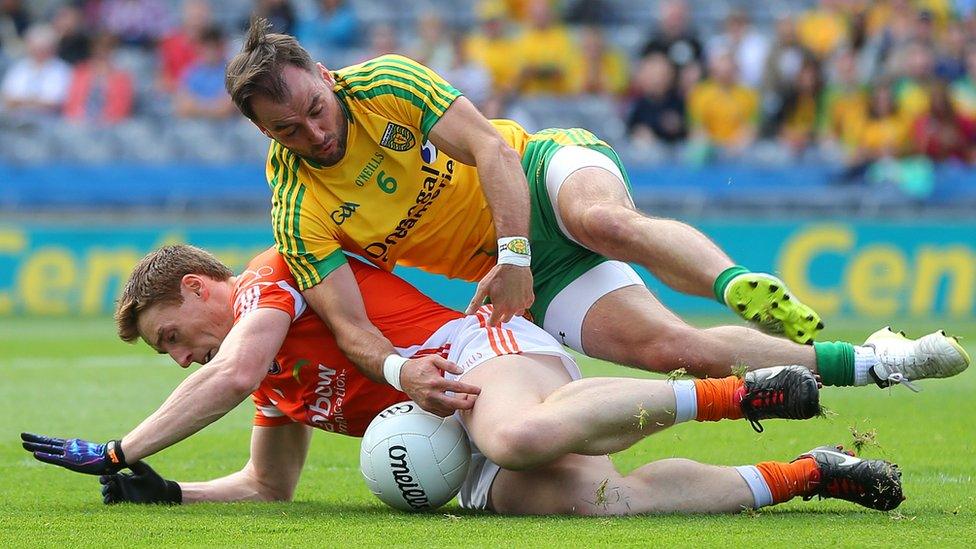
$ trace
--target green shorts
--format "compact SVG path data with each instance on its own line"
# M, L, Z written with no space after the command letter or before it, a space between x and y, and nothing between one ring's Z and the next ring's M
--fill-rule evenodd
M530 236L532 256L531 268L534 279L535 302L530 309L533 321L539 326L543 326L547 309L554 297L576 279L594 267L608 259L578 244L566 236L560 228L552 204L556 197L550 198L546 183L546 175L550 159L561 148L567 146L579 146L595 150L612 160L620 170L629 192L631 186L625 170L616 152L607 144L585 129L547 129L534 134L531 138L522 157L522 166L528 180L531 209Z

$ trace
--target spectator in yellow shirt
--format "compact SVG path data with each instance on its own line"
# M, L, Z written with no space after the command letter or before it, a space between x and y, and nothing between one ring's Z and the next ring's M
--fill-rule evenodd
M711 77L694 86L689 97L689 116L692 132L695 137L725 148L732 153L740 152L754 142L756 136L759 118L759 95L755 90L742 85L738 82L737 67L730 51L715 54L710 65Z
M856 54L850 49L839 52L834 61L833 79L823 94L823 115L821 119L820 131L821 139L828 144L841 144L848 152L854 149L854 132L862 125L867 114L868 102L868 95L858 76Z
M891 86L885 82L875 86L871 93L867 117L854 132L855 151L852 160L855 165L868 163L879 159L899 156L906 150L908 143L908 127L904 117L899 115L896 106L894 94Z
M963 78L958 79L951 84L950 91L954 109L962 115L976 120L976 47L970 46L965 55L965 59L966 73Z
M518 90L525 95L538 94L564 95L574 93L574 70L578 70L580 52L565 25L558 21L557 16L547 0L533 0L528 4L529 24L515 41L516 54L519 60Z
M587 26L582 29L580 34L581 56L576 73L577 81L575 88L578 93L602 95L622 95L627 89L629 79L627 61L623 53L606 43L602 30L597 26Z
M821 0L818 8L801 13L797 21L797 32L800 43L808 50L820 59L825 59L843 44L847 42L849 34L849 23L841 9L840 0Z
M480 22L480 29L466 38L465 49L469 59L487 68L491 76L493 92L497 95L506 95L516 83L518 65L512 40L507 34L507 27L509 23L506 6L499 0L485 0L478 5L478 15Z
M902 75L895 88L895 95L898 110L905 119L906 124L910 124L920 115L928 111L929 105L929 96L935 80L934 66L935 62L934 53L927 44L919 41L912 41L896 53L897 57L895 72Z
M821 112L821 99L823 86L820 64L811 56L807 56L804 60L796 80L784 98L782 110L779 116L779 127L778 138L790 151L797 155L801 154L814 142Z

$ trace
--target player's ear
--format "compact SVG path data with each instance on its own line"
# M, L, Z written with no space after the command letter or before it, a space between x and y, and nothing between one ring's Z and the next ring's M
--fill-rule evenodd
M316 63L317 68L318 68L321 75L327 84L331 86L335 85L335 81L330 71L321 63Z
M181 289L187 294L194 295L205 300L209 297L209 289L204 278L195 274L185 274L181 280Z

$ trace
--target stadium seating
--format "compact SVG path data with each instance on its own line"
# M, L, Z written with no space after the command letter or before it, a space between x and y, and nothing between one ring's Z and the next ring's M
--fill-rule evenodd
M112 126L25 118L13 113L0 113L0 210L28 205L57 208L68 204L58 194L68 188L56 176L72 176L75 208L100 208L123 204L138 206L157 200L174 205L187 199L180 189L189 189L202 166L208 173L207 184L195 190L197 200L217 200L241 178L260 180L268 140L242 117L220 122L176 119L173 114L172 98L156 87L159 60L154 52L135 48L121 48L116 57L117 66L129 72L136 87L135 117ZM638 200L659 212L700 213L712 208L749 215L764 211L862 213L891 208L914 211L920 208L962 211L976 203L976 177L959 164L938 164L931 168L932 191L924 202L901 190L897 175L875 175L872 185L848 185L844 167L836 158L815 149L796 158L772 141L760 141L737 158L714 154L709 162L690 160L697 154L684 144L673 148L630 143L625 126L626 102L603 97L517 97L505 112L532 130L548 127L586 127L615 146L628 167ZM477 26L477 0L425 0L399 3L391 10L387 0L350 0L364 28L377 24L391 24L404 45L414 40L416 20L431 9L440 13L449 28L468 29ZM770 35L777 18L815 6L817 0L772 0L760 3L744 0L691 1L693 23L704 38L722 30L725 17L733 10L746 10L757 28ZM603 0L611 30L606 39L634 60L655 24L662 0ZM226 0L213 11L214 20L234 37L229 48L238 49L242 27L254 6L253 0ZM317 52L332 68L360 60L369 55L365 43L349 49ZM235 207L265 208L263 185L235 199ZM313 12L314 0L291 0L297 14ZM37 14L49 13L59 1L37 2ZM12 64L9 55L0 52L0 75ZM167 0L176 15L181 0ZM162 181L171 194L151 188Z

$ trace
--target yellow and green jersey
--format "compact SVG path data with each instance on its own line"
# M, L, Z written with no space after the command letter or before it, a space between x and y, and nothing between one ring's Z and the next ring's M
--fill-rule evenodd
M340 249L357 254L390 271L398 263L457 278L477 281L495 264L496 240L492 217L475 168L451 159L428 142L428 133L460 93L427 67L401 56L388 55L336 71L334 89L349 121L346 154L335 166L321 167L272 141L268 156L267 177L273 193L272 215L276 243L302 290L314 285L345 261ZM529 136L518 124L510 121L492 121L504 140L521 153Z

